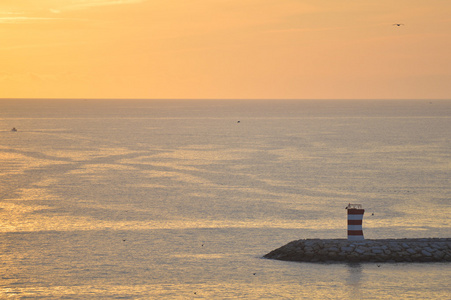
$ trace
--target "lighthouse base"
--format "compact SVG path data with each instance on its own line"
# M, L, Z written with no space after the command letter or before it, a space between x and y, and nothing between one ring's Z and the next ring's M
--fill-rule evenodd
M364 240L364 236L360 235L356 236L349 235L351 236L348 236L348 240L351 241L360 241Z

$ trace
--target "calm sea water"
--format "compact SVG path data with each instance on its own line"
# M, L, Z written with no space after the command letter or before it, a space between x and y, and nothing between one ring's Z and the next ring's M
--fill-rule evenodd
M81 100L5 100L0 101L0 298L127 299L352 299L403 298L422 299L451 299L451 265L444 263L405 264L317 264L284 262L261 259L264 254L293 240L304 238L346 238L346 204L361 203L367 211L363 221L365 238L451 237L450 207L451 149L451 101L426 100L398 101L307 101Z

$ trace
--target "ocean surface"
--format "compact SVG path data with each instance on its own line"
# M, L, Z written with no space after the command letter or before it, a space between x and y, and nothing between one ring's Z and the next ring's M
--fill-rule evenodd
M293 240L308 238L347 238L347 203L361 203L366 210L363 222L364 234L367 239L441 237L451 237L451 101L439 100L289 100L34 100L2 99L0 105L0 298L29 299L451 299L451 264L443 263L325 264L285 262L263 259L263 255Z

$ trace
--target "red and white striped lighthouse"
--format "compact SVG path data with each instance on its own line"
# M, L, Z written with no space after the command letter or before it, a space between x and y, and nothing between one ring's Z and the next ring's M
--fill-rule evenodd
M364 212L365 210L363 209L361 204L348 204L347 208L348 218L348 240L364 240L363 230L362 228L362 224Z

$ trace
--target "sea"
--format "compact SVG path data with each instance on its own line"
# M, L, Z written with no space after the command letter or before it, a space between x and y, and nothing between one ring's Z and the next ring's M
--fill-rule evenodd
M451 263L299 263L264 259L263 255L291 241L301 239L347 239L346 205L362 204L364 209L363 230L365 239L451 237L451 100L170 100L104 99L0 99L0 299L451 299Z

